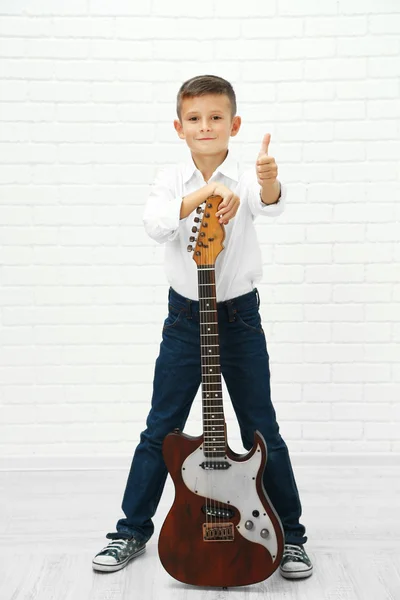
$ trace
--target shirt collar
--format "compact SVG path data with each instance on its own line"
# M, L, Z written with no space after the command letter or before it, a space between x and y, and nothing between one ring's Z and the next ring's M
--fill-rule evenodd
M223 175L234 181L238 182L239 178L238 169L238 164L237 160L230 149L225 159L216 169L213 175L219 172ZM187 183L198 169L195 164L191 155L190 155L189 159L184 163L183 170L183 182Z

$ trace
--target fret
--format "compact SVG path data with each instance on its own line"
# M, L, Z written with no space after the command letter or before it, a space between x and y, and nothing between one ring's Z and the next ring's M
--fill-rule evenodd
M222 441L211 441L213 440L208 441L204 440L202 445L208 449L210 449L210 447L214 449L218 448L220 449L224 447L225 447L225 443Z
M210 418L213 420L215 419L215 415L219 415L223 415L223 411L207 410L209 411L203 411L203 416L209 418ZM209 415L214 415L214 416L209 417L211 416Z

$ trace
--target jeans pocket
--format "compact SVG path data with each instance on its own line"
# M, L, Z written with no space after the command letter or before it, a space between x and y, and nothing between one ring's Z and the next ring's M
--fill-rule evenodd
M237 309L235 314L236 320L239 324L248 329L256 332L260 334L265 334L262 327L260 314L257 308L252 309L245 309L238 311Z
M176 326L179 322L185 310L184 308L179 309L171 304L168 304L168 315L164 322L163 327L163 331L170 329Z

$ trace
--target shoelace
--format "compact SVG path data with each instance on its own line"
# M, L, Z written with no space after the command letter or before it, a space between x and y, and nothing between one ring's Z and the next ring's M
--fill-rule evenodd
M283 556L283 558L288 557L289 557L294 561L298 561L303 559L304 553L303 549L300 546L296 545L289 544L285 544Z
M104 552L109 552L113 557L117 558L118 553L126 547L128 540L120 538L111 542L106 546L103 549L99 554L100 554Z

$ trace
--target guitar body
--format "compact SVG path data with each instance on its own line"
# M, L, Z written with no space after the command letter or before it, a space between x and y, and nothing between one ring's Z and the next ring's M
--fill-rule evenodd
M164 459L175 486L175 499L161 530L158 545L160 559L167 572L176 579L187 584L202 586L218 586L227 587L248 585L265 580L278 568L283 552L284 542L282 526L264 490L262 478L266 463L266 447L263 437L256 431L254 447L247 455L237 455L228 446L226 456L221 460L219 468L210 468L215 462L206 460L203 451L203 436L193 437L180 433L171 433L164 439L163 450Z

